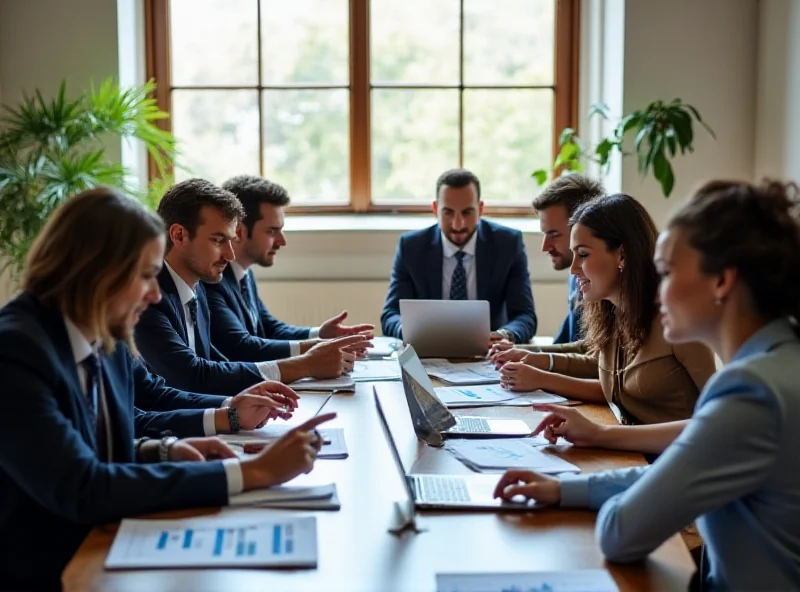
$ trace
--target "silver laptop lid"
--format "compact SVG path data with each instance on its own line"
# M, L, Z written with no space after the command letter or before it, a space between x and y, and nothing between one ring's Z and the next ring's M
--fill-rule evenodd
M482 356L487 353L490 330L490 306L487 300L421 300L401 299L399 303L404 342L414 346L420 356L427 357L461 357Z
M436 394L432 383L413 347L409 345L403 351L398 358L405 395L415 432L420 439L433 446L442 446L444 442L440 433L456 425L456 419L441 402Z
M390 429L386 416L385 416L378 392L373 387L374 396L381 426L384 434L389 445L390 450L397 469L401 476L406 494L409 501L412 505L416 502L416 498L411 486L410 480L407 475L407 471L403 463Z

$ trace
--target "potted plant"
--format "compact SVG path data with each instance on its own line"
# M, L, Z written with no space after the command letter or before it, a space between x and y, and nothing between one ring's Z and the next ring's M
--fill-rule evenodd
M128 184L126 168L106 157L106 145L112 139L137 139L142 141L161 175L170 170L175 152L175 142L171 134L158 128L153 122L169 115L158 109L151 95L156 86L153 82L123 90L111 79L106 79L98 88L93 87L74 99L67 99L65 82L61 83L57 96L48 102L38 90L33 96L26 95L17 107L4 107L0 117L0 261L0 269L9 270L13 278L18 276L32 242L53 210L67 198L83 190L100 185L114 186L132 197L148 201L150 191L142 192Z
M715 140L715 133L704 121L696 108L677 98L669 103L658 101L651 102L645 109L634 110L617 122L610 136L604 138L593 148L585 147L573 128L566 128L560 133L559 145L560 149L551 170L539 169L531 173L539 185L545 184L549 176L584 170L583 159L595 162L607 172L612 152L617 149L623 156L630 154L623 149L627 137L634 135L634 151L637 156L639 173L644 176L651 170L656 180L660 183L663 195L668 198L674 186L674 172L670 161L680 153L693 152L693 142L694 138L693 119L702 125ZM590 108L589 117L599 116L606 120L610 119L608 105L598 102Z

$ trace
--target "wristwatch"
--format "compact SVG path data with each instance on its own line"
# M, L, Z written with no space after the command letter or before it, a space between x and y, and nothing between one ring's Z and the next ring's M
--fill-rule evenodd
M498 329L496 332L507 340L513 343L515 343L514 335L508 330L506 329Z
M165 436L160 441L158 453L160 462L165 462L169 461L169 450L172 444L178 440L178 438L173 436Z
M228 417L230 428L230 433L235 433L240 432L241 428L238 411L237 409L232 407L227 408Z

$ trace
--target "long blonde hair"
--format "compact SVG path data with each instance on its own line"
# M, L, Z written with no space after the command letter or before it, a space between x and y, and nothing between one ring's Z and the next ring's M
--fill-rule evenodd
M56 210L37 237L27 257L23 273L22 286L24 290L37 298L43 303L56 309L76 323L85 326L101 339L107 352L117 345L108 320L108 305L129 287L135 278L143 249L150 240L164 235L164 224L158 216L144 209L142 205L110 188L101 187L83 192L69 199ZM130 339L131 351L136 352Z

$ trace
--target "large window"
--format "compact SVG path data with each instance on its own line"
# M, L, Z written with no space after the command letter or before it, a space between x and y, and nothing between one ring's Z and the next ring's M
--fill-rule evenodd
M552 161L559 129L574 124L577 88L577 0L147 0L148 72L159 83L158 102L172 117L166 122L179 141L182 167L175 171L176 179L197 175L218 183L238 173L259 174L284 185L292 195L294 211L412 211L426 209L433 196L435 178L444 170L462 165L481 178L484 201L497 214L528 206L536 188L529 172Z

